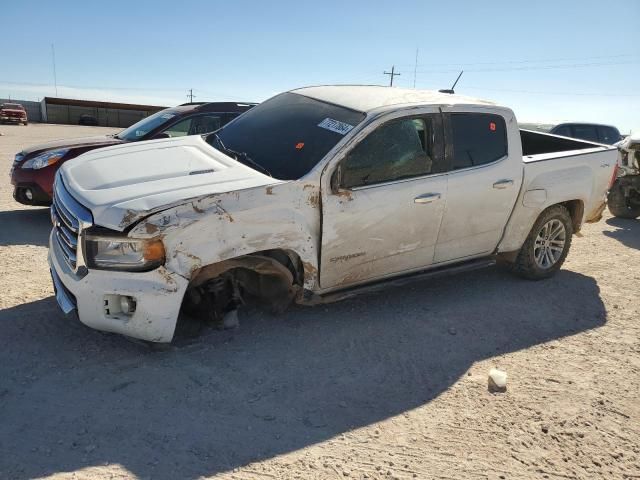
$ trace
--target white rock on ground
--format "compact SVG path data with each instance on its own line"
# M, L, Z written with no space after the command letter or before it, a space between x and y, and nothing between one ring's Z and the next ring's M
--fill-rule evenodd
M507 381L507 372L494 368L489 371L489 389L493 391L506 391Z

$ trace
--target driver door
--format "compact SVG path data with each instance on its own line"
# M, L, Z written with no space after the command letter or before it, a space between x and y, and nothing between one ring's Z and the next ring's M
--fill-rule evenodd
M323 180L323 213L320 280L322 290L343 287L423 268L433 262L434 252L447 194L447 181L441 115L433 111L428 113L397 118L385 122L381 121L341 159L335 169L326 169L331 181Z

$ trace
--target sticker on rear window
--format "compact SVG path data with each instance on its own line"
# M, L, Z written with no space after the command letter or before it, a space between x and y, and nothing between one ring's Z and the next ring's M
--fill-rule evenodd
M174 117L176 115L174 114L166 113L161 116L161 118L166 119L170 119Z
M334 119L329 118L325 118L323 121L318 124L319 127L344 135L354 128L354 126Z

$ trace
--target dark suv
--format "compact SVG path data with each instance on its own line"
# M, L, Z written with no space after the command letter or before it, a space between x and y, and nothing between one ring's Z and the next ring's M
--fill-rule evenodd
M563 123L552 128L549 133L589 141L605 144L612 145L620 141L622 138L620 133L616 127L608 125L585 123Z
M62 163L90 150L129 142L210 133L217 129L257 104L248 103L216 102L218 103L190 103L163 110L143 119L120 133L112 135L55 141L27 148L16 154L11 173L11 182L14 186L13 196L16 201L28 205L47 205L51 203L54 175Z

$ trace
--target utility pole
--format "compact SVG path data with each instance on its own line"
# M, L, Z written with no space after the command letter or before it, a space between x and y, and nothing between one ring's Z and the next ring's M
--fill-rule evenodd
M187 96L189 99L189 103L193 103L193 97L194 99L195 95L193 95L193 90L191 89L189 89L189 94L188 92Z
M416 80L417 72L418 58L419 50L420 49L416 48L415 62L414 67L414 71L413 86L414 90L416 87Z
M390 85L392 88L394 79L395 76L399 76L402 74L398 73L395 73L395 66L392 66L391 72L384 71L383 73L386 75L390 75Z
M54 44L51 44L52 54L53 66L54 82L56 97L58 96L57 83L56 67L55 54Z

